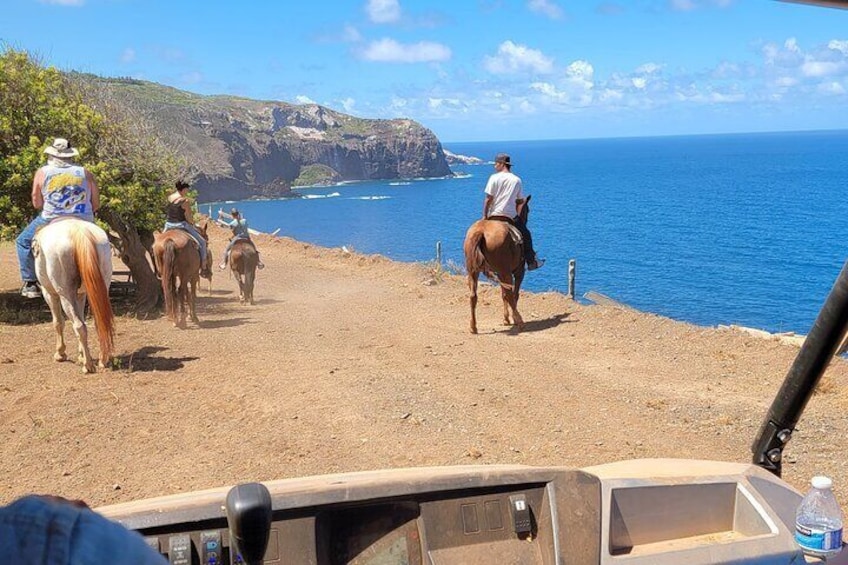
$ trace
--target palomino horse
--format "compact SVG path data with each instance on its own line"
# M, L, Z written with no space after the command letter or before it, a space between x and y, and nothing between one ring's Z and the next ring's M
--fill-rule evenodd
M464 243L464 250L468 284L471 292L470 297L471 315L470 330L473 335L477 333L476 313L478 280L481 272L491 279L497 279L500 284L504 311L504 325L510 325L510 309L516 327L521 331L524 322L517 309L520 288L525 274L525 264L522 245L515 242L510 231L510 224L500 220L483 219L477 221L468 228ZM522 220L526 222L529 211L529 196L521 209Z
M228 262L231 270L238 282L239 286L239 299L242 304L248 302L252 305L255 304L253 294L255 280L255 276L259 259L258 253L252 241L244 239L239 239L234 242L230 252Z
M63 334L65 317L71 320L78 340L78 361L82 364L84 373L93 373L96 367L88 346L88 331L85 319L86 300L90 302L100 346L99 366L106 367L110 362L115 333L113 313L109 299L109 288L112 274L111 247L105 232L94 223L74 218L67 218L54 221L38 231L34 239L33 250L36 262L36 272L45 300L50 308L57 339L54 357L55 361L63 361L67 359Z
M199 245L186 231L179 229L171 229L154 235L153 252L155 266L160 278L165 301L165 313L177 327L185 327L187 314L194 323L199 323L196 313L196 301L197 287L200 277L200 260ZM198 228L201 236L207 239L205 224Z

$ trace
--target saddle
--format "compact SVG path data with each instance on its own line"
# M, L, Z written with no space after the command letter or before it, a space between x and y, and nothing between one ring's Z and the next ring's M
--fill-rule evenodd
M490 220L499 221L507 224L509 233L511 238L514 243L518 245L523 247L523 239L522 235L520 231L515 225L512 219L505 216L492 216L486 219Z
M181 227L172 227L165 230L163 232L172 231L182 231L186 234L197 244L198 252L199 252L201 245L197 237L195 237L192 233L185 229Z

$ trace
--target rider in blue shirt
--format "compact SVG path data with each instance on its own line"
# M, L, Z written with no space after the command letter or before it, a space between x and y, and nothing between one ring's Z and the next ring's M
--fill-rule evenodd
M7 506L0 508L0 555L3 563L22 565L70 565L79 564L102 565L167 565L167 560L145 542L141 535L122 526L89 509L83 502L73 502L59 497L30 495L19 499Z
M252 243L249 227L247 220L243 218L237 209L233 208L230 214L225 213L223 210L219 209L218 214L219 221L231 229L233 234L224 253L219 269L224 270L228 262L229 253L236 241L242 240L246 240ZM260 258L257 266L260 270L265 267ZM225 217L228 221L221 219ZM259 254L257 249L257 258Z

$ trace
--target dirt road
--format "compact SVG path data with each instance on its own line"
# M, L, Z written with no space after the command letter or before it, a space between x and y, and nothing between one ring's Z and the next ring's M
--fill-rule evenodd
M268 267L259 273L255 307L238 305L235 282L217 271L211 296L204 288L199 297L200 324L180 331L164 318L142 321L123 314L118 320L116 368L85 376L75 364L52 362L53 330L45 303L19 299L16 261L12 244L0 247L0 503L32 491L60 494L98 505L257 480L377 468L474 463L583 466L630 458L673 457L750 461L750 444L797 351L796 347L731 331L692 326L651 315L602 306L584 306L553 293L523 295L521 305L527 331L517 335L500 325L500 301L497 289L484 289L479 309L480 336L469 335L467 291L462 277L436 273L426 265L404 264L260 235L257 240ZM848 363L837 358L810 403L788 450L784 478L801 490L816 473L832 475L841 504L848 506L848 462L844 449L848 433ZM214 228L211 248L221 254L225 232Z

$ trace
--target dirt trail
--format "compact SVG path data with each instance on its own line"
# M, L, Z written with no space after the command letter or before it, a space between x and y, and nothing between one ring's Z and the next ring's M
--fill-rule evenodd
M204 287L198 300L201 325L177 330L164 318L143 321L122 315L117 322L117 369L86 376L73 364L52 362L53 331L45 303L18 299L17 265L12 244L0 245L0 474L0 503L29 492L51 492L98 505L256 480L378 468L473 463L584 466L628 458L685 457L749 462L750 444L797 351L796 347L731 331L697 327L651 315L602 306L584 306L555 293L523 294L521 307L528 329L517 336L502 325L499 291L485 287L478 311L481 335L469 335L467 291L463 277L432 273L428 266L400 263L261 235L256 239L268 268L259 272L255 307L238 305L235 282L216 271L211 297ZM837 358L811 402L789 447L783 477L802 490L813 473L833 476L842 505L848 505L848 458L842 450L848 434L848 363ZM226 234L215 227L211 247L220 254ZM37 318L37 323L15 324L22 311Z

